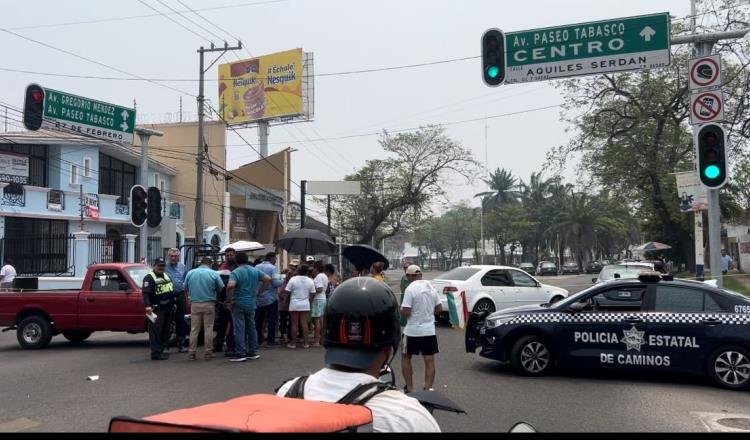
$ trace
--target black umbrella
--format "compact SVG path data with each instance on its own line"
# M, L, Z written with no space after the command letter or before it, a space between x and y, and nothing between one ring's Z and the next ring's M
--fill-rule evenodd
M388 260L384 255L374 248L370 246L362 244L355 245L350 245L343 249L342 255L350 261L356 268L365 268L369 269L373 263L380 261L385 263L384 270L389 268Z
M336 249L336 245L330 237L319 230L313 229L300 229L290 231L284 235L277 241L276 246L286 250L291 253L304 255L327 254L333 253Z
M436 409L446 411L460 413L466 413L465 411L452 401L445 396L433 390L425 390L421 391L415 391L407 394L407 395L416 399L431 412Z

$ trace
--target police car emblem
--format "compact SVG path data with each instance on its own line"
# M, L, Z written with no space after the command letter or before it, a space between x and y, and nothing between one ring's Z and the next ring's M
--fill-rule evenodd
M624 335L620 342L625 343L628 351L633 350L641 351L641 346L645 344L644 337L645 331L638 331L634 324L630 330L624 330L623 333Z

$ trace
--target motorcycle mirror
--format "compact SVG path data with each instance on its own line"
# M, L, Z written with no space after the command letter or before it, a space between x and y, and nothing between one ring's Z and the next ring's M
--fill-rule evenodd
M395 386L395 376L390 366L386 366L385 368L380 371L379 378L380 381Z
M532 425L525 422L518 422L511 428L509 432L512 433L537 433L537 431Z

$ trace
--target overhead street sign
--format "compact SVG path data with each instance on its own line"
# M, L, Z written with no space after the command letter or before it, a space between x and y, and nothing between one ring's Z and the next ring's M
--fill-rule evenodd
M135 124L135 110L51 89L45 88L44 113L45 121L52 121L53 126L75 131L90 136L113 141L132 144Z
M610 72L664 67L670 65L670 15L666 12L654 14L506 33L505 37L506 71L505 84L539 81L574 76L606 73Z
M312 195L359 195L361 192L361 181L307 181L306 193Z
M689 60L689 87L690 91L704 89L713 89L721 87L721 55L713 55Z
M723 94L721 90L690 94L690 119L692 125L704 124L711 122L721 121L724 119L723 98Z

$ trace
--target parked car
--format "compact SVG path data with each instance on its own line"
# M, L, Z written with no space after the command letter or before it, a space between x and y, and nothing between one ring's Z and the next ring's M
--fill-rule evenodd
M537 271L537 276L552 275L557 275L558 273L557 267L554 262L544 261L539 264Z
M465 292L468 310L476 312L485 310L491 312L521 305L549 303L554 303L567 297L569 291L554 286L542 284L533 277L525 272L515 268L506 266L474 265L469 267L460 267L442 274L431 281L434 287L444 294L452 292ZM444 313L448 311L447 296L441 299Z
M591 260L593 261L588 262L585 267L585 272L588 274L598 273L601 271L605 264L604 265L601 261L595 260Z
M622 279L631 278L638 278L641 271L648 270L654 270L653 264L640 262L633 262L631 263L621 263L605 266L596 278L592 278L592 282L596 284L612 280L616 278Z
M563 264L562 270L562 274L572 274L579 275L580 273L579 267L577 263L575 262L567 262Z
M530 274L532 274L535 272L535 268L532 262L524 262L519 265L519 269L520 269Z
M0 294L0 327L8 327L4 330L16 329L18 343L24 348L33 349L43 348L48 345L53 336L60 334L72 342L80 342L86 339L95 331L118 331L132 333L147 332L147 322L140 287L144 276L151 271L146 265L127 263L113 263L111 264L96 264L89 267L80 289L70 290L14 290Z

